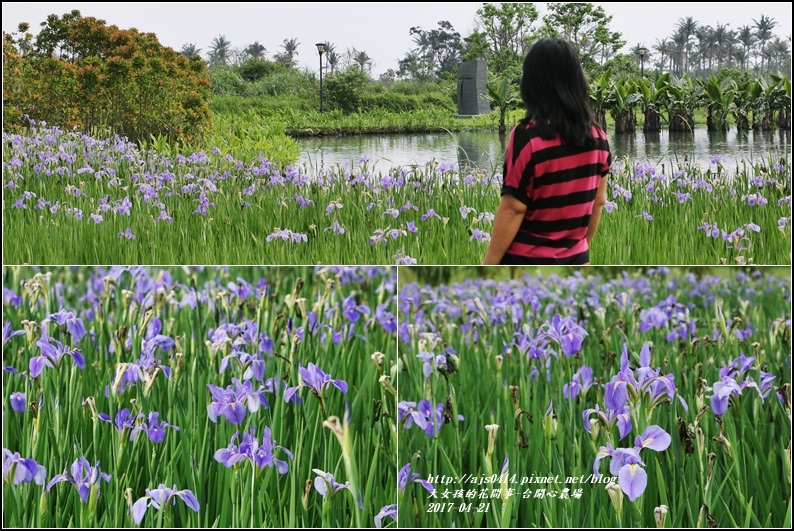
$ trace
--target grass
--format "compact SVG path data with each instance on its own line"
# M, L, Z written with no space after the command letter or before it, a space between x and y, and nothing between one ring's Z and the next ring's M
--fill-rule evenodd
M395 503L395 465L394 398L378 380L394 367L395 271L387 269L237 268L102 269L13 267L4 269L4 316L13 330L23 330L23 322L35 323L31 338L4 336L3 365L13 367L21 374L3 373L3 447L45 467L47 482L82 456L112 476L109 482L102 481L99 499L84 504L72 484L59 482L48 492L34 483L4 483L3 527L131 527L126 490L130 489L130 504L161 484L193 491L201 509L194 513L180 501L163 512L150 507L141 524L148 527L371 527L380 508ZM261 445L264 427L271 428L274 443L291 451L273 450L274 458L288 462L285 475L272 466L255 467L245 460L228 469L216 459L216 451L228 447L235 431L245 432L252 427ZM241 423L234 425L222 414L212 423L207 410L213 400L208 384L226 388L234 378L249 379L255 389L264 387L268 406L247 413ZM167 428L163 442L154 445L144 432L130 442L128 428L122 437L111 423L97 421L96 413L107 413L112 420L121 409L154 413L180 430ZM67 355L56 369L47 367L34 379L29 371L29 360L42 353L36 344L46 327L47 335L81 352L86 366L81 370ZM154 349L155 370L143 370L152 382L137 381L125 389L114 379L122 364L145 358L146 340L158 333L171 339L172 345ZM299 369L311 363L348 385L346 394L329 384L318 394L299 388L302 403L285 402L284 388L300 385ZM80 338L46 319L60 308L72 313L85 327L87 334ZM351 485L326 500L316 489L314 468L334 475L335 481ZM31 407L18 414L8 408L10 395L24 392ZM263 378L246 374L246 354L265 362ZM328 426L332 416L343 420L341 443ZM380 366L370 358L377 351L384 355ZM231 354L227 369L221 372L222 358ZM216 332L226 326L228 341Z
M666 506L665 527L737 526L758 527L789 525L790 515L790 279L759 272L734 272L730 278L696 274L685 268L629 270L610 278L576 271L567 276L529 274L513 280L470 279L435 287L419 284L400 284L400 409L406 411L424 399L441 406L442 415L432 437L401 415L399 438L400 464L411 463L416 479L432 479L435 497L419 483L410 481L400 494L399 521L400 527L656 527L656 508ZM674 380L674 395L652 404L648 393L627 395L632 428L624 437L590 414L595 424L588 434L583 423L583 411L598 404L605 410L605 386L619 371L624 343L633 376L642 382L640 352L645 344L651 345L651 366ZM640 451L648 487L632 502L626 484L614 479L603 459L601 463L602 482L590 482L596 452L608 442L616 448L633 447L636 437L651 425L661 426L671 437L667 449ZM744 386L743 393L730 398L728 410L718 417L710 408L720 372L742 354L752 357L744 374L728 373ZM544 334L555 314L570 318L587 332L580 350L568 358L559 343ZM596 384L569 400L563 388L585 364L592 369ZM623 489L620 510L612 503L603 481L616 481ZM653 307L665 315L658 326L648 325ZM472 485L471 478L498 476L494 484ZM775 375L771 389L760 383L763 370ZM429 366L416 356L424 351L434 354ZM492 447L486 425L498 425ZM751 381L761 386L767 396L763 401ZM695 326L681 336L679 323ZM453 478L450 485L442 484L441 477ZM551 484L535 482L552 476ZM507 477L499 476L505 461ZM678 428L683 421L685 437Z
M357 168L335 166L319 174L293 166L284 168L261 157L239 158L219 148L187 154L142 150L119 139L100 140L50 127L24 137L4 135L4 262L11 264L330 264L481 264L499 197L499 177L480 171L470 172L432 162L374 173L365 157ZM605 212L590 255L594 264L790 264L790 212L791 180L788 159L769 156L726 169L719 162L706 167L683 163L664 173L642 161L616 161L610 181L610 212Z

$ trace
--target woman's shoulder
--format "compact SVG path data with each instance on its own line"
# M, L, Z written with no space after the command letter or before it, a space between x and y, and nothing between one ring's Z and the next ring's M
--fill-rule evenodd
M606 131L596 124L591 125L594 138L599 139L601 139L605 141L607 140L607 135Z
M522 121L512 129L511 136L515 140L519 139L528 140L535 137L540 136L539 129L534 121L530 122L524 122Z

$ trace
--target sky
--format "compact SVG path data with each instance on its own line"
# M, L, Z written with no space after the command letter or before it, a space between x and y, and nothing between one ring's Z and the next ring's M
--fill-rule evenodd
M198 3L52 2L2 2L2 29L6 32L15 32L20 22L28 22L34 34L49 14L63 15L76 8L83 15L102 19L123 29L134 27L143 32L155 33L161 43L179 51L185 43L195 44L205 56L214 37L224 35L235 48L243 48L256 41L266 46L268 58L279 52L283 39L296 38L300 44L296 59L298 66L318 70L319 58L314 42L330 41L339 53L350 47L365 51L374 59L373 74L377 76L390 68L397 69L397 62L415 45L408 31L415 25L427 30L436 28L439 21L448 20L463 37L473 30L479 2L437 3L375 3L307 3L255 2ZM624 51L640 42L650 49L657 40L670 36L680 18L688 16L705 25L728 24L734 29L758 19L763 14L774 18L778 24L772 32L783 39L791 37L792 2L741 3L677 2L595 2L604 6L607 14L613 16L611 29L622 33L627 43ZM541 15L545 13L547 2L535 2Z

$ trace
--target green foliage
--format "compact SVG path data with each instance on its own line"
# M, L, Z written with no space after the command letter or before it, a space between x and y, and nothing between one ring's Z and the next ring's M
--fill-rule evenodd
M213 95L238 95L243 93L246 85L245 81L240 74L237 69L226 66L214 66L208 69L212 89L211 90Z
M456 71L460 56L462 45L460 35L448 21L439 21L439 29L424 30L420 27L412 27L409 32L418 48L410 50L399 63L399 73L403 76L409 76L413 79L425 79Z
M585 71L592 71L607 58L615 54L625 43L620 32L612 32L609 26L612 20L612 16L607 14L602 6L597 6L591 3L549 3L547 13L543 18L544 25L541 30L541 34L566 39L577 47Z
M487 92L486 97L493 107L495 107L499 113L499 133L506 133L506 126L505 119L507 112L518 107L522 102L517 87L511 84L507 77L503 77L497 81L486 85Z
M533 3L505 3L497 4L485 3L477 12L475 31L464 39L464 60L485 59L488 63L489 70L493 70L497 74L502 74L513 65L521 62L528 47L527 37L531 34L533 24L538 20L538 11Z
M259 58L252 57L239 66L238 71L241 77L248 82L256 81L266 76L285 70L284 65L280 63L275 63Z
M618 54L604 63L602 67L596 67L592 70L596 72L611 69L616 77L624 77L628 76L635 77L639 77L640 73L640 69L637 65L633 57L629 54Z
M209 80L204 63L199 57L188 58L160 44L153 33L139 33L136 29L123 30L92 17L83 17L75 10L62 16L50 15L34 42L29 34L16 37L3 33L4 106L3 127L5 131L19 131L28 126L24 115L69 129L76 128L92 134L119 134L137 142L155 136L164 136L171 142L193 141L200 139L210 124L209 101Z
M353 66L333 75L329 75L324 81L324 89L326 101L330 109L339 109L346 113L350 113L355 111L361 107L362 100L362 96L369 84L373 83L370 77L361 69Z

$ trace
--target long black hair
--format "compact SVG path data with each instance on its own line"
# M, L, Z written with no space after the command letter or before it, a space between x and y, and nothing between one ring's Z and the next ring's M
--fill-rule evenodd
M589 90L577 51L572 44L564 40L555 38L543 38L532 45L523 62L523 71L520 86L521 97L527 107L527 113L524 123L534 122L545 140L559 135L566 144L577 146L589 146L595 143L591 127L596 124L589 102Z

